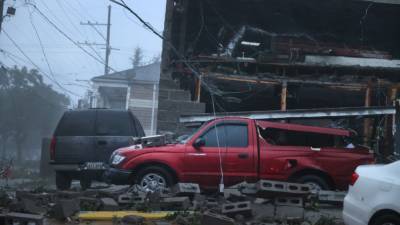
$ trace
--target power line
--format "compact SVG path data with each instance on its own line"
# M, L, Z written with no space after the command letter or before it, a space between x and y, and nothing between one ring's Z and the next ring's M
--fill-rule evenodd
M81 96L65 88L61 85L55 80L53 79L42 70L41 70L39 66L36 65L33 61L20 47L11 37L4 29L3 31L6 36L14 45L21 53L26 58L27 58L30 63L40 71L49 79L55 83L58 87L67 92L75 96L80 97L82 97Z
M34 30L38 40L44 57L47 65L49 69L50 73L54 80L55 79L56 79L54 75L53 71L48 60L47 56L42 43L40 36L36 27L34 24L33 20L32 13L30 13L30 21L32 26Z
M31 3L25 3L29 5L30 5L36 10L37 10L40 15L50 24L60 33L71 42L76 46L86 53L88 55L94 59L98 62L106 66L106 63L105 63L89 52L84 48L82 47L70 37L60 28L54 23L44 14L42 12L37 6ZM107 68L115 72L117 72L116 70L111 67L107 65Z

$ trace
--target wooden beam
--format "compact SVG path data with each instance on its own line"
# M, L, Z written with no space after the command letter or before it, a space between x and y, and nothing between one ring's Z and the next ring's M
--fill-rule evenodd
M364 134L364 145L366 145L368 146L370 138L370 129L371 119L369 118L365 118L364 121L364 126L363 130ZM366 107L370 107L371 105L371 86L368 86L365 91L365 102L364 106Z
M202 76L201 74L200 77L196 79L195 95L195 100L196 102L200 102L201 94L202 77Z
M285 80L282 84L281 97L281 111L286 111L287 109L287 83Z

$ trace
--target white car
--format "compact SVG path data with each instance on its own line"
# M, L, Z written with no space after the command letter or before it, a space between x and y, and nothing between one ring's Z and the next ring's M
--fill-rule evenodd
M344 200L343 218L346 225L400 225L400 161L399 161L386 165L371 165L359 166L353 175L349 191Z

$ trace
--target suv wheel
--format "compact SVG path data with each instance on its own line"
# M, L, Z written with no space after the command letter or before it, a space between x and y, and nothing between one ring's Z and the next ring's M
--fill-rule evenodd
M296 179L297 182L310 185L312 190L316 191L325 190L330 190L331 188L327 181L319 176L315 175L305 175Z
M139 170L139 171L136 178L135 183L139 185L142 190L146 192L154 192L172 186L174 182L173 176L166 170L164 168L156 166L152 166Z
M62 172L56 172L56 185L57 189L61 190L65 190L70 189L72 180L68 173Z
M385 215L380 216L377 218L373 220L372 225L396 225L400 224L400 216L393 214L387 214Z

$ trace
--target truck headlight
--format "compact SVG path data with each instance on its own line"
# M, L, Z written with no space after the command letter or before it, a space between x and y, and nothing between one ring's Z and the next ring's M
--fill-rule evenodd
M111 164L112 162L112 165L117 165L121 163L126 157L122 156L118 154L117 154L113 156L112 160Z

